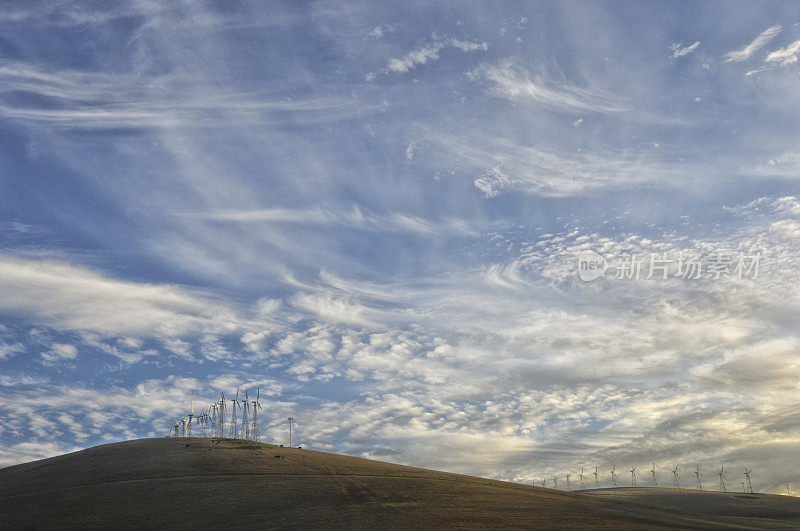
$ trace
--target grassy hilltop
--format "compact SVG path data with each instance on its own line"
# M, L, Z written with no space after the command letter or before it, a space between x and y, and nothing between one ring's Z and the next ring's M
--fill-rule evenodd
M595 491L591 494L568 492L447 473L315 451L224 439L167 438L135 440L100 446L70 454L0 469L0 528L38 527L69 528L93 526L146 527L360 528L364 529L477 527L492 528L552 527L637 528L796 528L800 527L800 499L763 494L747 495L642 488Z

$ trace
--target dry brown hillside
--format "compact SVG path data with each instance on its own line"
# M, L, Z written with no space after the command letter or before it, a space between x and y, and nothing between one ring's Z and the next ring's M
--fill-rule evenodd
M726 499L729 509L707 511L694 494L717 500L713 495L685 491L682 501L670 498L670 492L661 493L660 508L631 495L572 493L415 468L328 453L227 440L173 438L136 440L106 445L52 458L0 469L0 528L36 527L41 528L112 527L154 528L179 527L363 529L414 528L540 528L544 527L599 528L707 528L720 526L750 528L800 527L800 499L762 495Z

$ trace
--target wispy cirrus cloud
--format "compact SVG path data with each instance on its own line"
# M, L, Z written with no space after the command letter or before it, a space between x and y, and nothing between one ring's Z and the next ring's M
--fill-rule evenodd
M731 51L725 54L725 62L740 62L748 59L770 42L782 31L782 25L775 25L768 28L761 33L752 41L740 50Z
M778 49L769 53L765 59L765 62L770 63L778 63L782 66L785 66L793 64L797 62L800 55L800 40L797 40L783 48Z
M673 52L672 57L673 59L685 56L695 51L699 46L701 42L698 41L688 46L684 46L680 43L674 43L669 47Z
M601 89L593 87L580 87L564 81L557 81L543 74L534 75L523 67L512 63L483 65L468 74L471 79L484 79L490 83L490 94L504 99L523 102L528 101L538 103L558 110L572 112L598 112L602 113L617 112L628 110L619 97Z
M488 44L485 42L474 42L462 40L455 38L441 39L434 36L434 42L431 44L420 46L400 57L390 58L385 67L377 71L368 73L365 80L371 81L381 74L385 75L391 73L406 73L421 65L424 65L431 61L438 60L440 52L447 48L454 48L463 52L480 51L484 51L488 50Z
M173 335L202 331L226 331L236 327L234 313L231 309L207 296L198 295L176 286L148 284L113 279L87 269L59 261L27 259L0 256L0 310L26 315L36 321L62 329L90 331L113 335L136 334ZM53 349L53 355L60 357L74 357L74 352L67 347Z

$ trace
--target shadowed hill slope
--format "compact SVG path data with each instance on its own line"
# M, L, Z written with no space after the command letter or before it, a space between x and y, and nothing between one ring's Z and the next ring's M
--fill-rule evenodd
M665 506L661 508L604 496L571 493L403 466L328 453L227 440L174 438L137 440L100 446L66 455L0 469L0 528L14 528L30 526L54 528L100 526L144 528L148 527L363 528L473 527L504 528L514 527L681 528L740 527L800 527L800 500L783 497L783 505L765 509L759 514L705 514L694 507L690 512Z

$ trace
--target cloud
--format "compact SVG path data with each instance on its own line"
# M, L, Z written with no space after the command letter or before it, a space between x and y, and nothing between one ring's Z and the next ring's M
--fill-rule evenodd
M646 183L654 183L664 186L676 186L684 181L687 174L695 170L692 164L665 160L662 155L651 148L619 150L610 149L601 145L591 148L570 151L561 146L522 142L502 135L471 131L465 136L432 133L427 140L463 164L467 170L478 174L472 184L487 197L493 197L505 192L513 191L546 197L564 197L606 188L621 188Z
M680 43L674 43L670 45L670 49L673 50L672 59L688 55L694 51L699 47L700 43L699 41L691 45L685 47Z
M60 70L45 69L37 65L19 61L8 61L0 65L0 109L7 117L32 124L47 124L51 126L95 128L149 128L168 129L188 126L199 127L219 127L221 123L274 123L299 120L306 122L333 121L379 108L374 105L347 98L332 96L312 98L279 98L269 94L218 85L214 91L190 91L187 87L195 84L189 74L160 75L155 87L143 96L140 76L132 73L98 73L64 69Z
M798 56L800 56L800 40L797 40L788 45L787 47L770 52L765 59L765 62L770 63L778 63L782 66L793 64L798 61Z
M464 52L478 51L480 50L484 51L488 50L488 44L485 42L473 42L460 40L456 38L452 38L441 40L434 36L434 42L428 45L420 46L400 57L389 59L385 68L378 71L369 73L366 78L369 81L373 80L380 74L385 75L391 73L406 73L414 69L418 66L427 64L430 61L434 61L439 59L439 54L443 49L450 48L454 48Z
M89 270L53 260L33 260L0 256L0 310L27 315L35 321L62 329L87 331L115 335L172 335L203 331L229 331L236 328L236 318L232 311L213 299L193 294L176 286L148 284L111 279Z
M68 360L75 359L77 355L77 350L75 346L70 344L54 343L51 347L51 351L42 353L42 358L49 362L53 362L61 360Z
M771 41L782 31L782 25L776 25L766 29L756 37L753 41L743 48L739 50L729 52L725 54L725 62L738 62L745 61Z
M377 213L354 206L348 210L313 209L307 210L280 208L223 210L223 209L206 212L182 214L183 216L202 220L222 222L250 223L292 224L329 228L335 226L357 230L365 230L379 232L390 232L426 234L474 234L467 221L456 219L432 220L408 214L396 212Z
M559 110L573 112L596 112L603 113L625 111L629 109L621 103L617 97L597 88L583 88L564 82L556 82L543 75L533 75L522 67L510 63L493 65L483 65L469 74L472 79L483 78L491 84L490 93L498 97L514 101L529 101L539 103Z
M9 359L15 355L15 354L25 352L25 347L20 343L6 344L8 343L0 343L0 361Z

